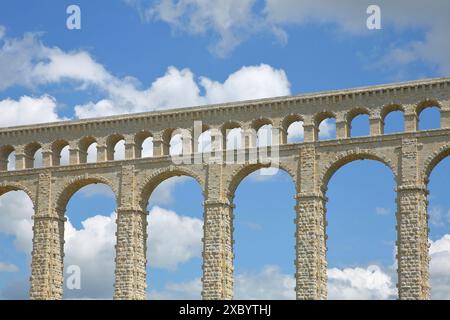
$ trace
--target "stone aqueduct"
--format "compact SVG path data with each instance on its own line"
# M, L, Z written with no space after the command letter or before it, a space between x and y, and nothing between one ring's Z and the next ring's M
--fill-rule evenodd
M450 153L450 78L428 80L296 96L129 115L0 129L1 149L0 194L13 190L24 190L33 201L35 212L30 295L32 299L61 299L63 294L64 226L66 206L71 196L82 187L92 183L104 183L110 186L117 198L117 224L115 286L115 299L144 299L146 287L146 205L153 190L162 181L172 176L185 175L195 178L201 186L204 195L203 286L202 295L204 299L232 299L233 292L233 195L240 181L251 172L272 164L252 161L228 164L215 162L174 165L169 155L168 138L175 129L191 130L195 120L203 120L205 130L215 128L221 130L239 127L245 132L271 123L275 138L273 144L279 144L279 167L290 174L296 186L296 298L301 299L323 299L327 298L326 261L326 184L337 169L353 160L368 159L380 161L391 169L397 181L397 202L398 290L400 299L429 299L427 187L428 178L435 165ZM440 107L441 129L418 131L418 117L422 110L431 106ZM405 133L384 134L384 117L396 109L404 112ZM352 119L359 114L368 114L370 121L370 136L353 138L349 134ZM319 122L328 117L336 118L336 139L322 141L318 140ZM287 128L293 121L304 121L304 143L286 144ZM153 137L154 157L141 158L142 140L149 136ZM125 159L114 161L112 157L115 142L125 139ZM86 163L86 147L93 141L97 141L97 163ZM248 155L258 148L244 133L243 146L237 151ZM59 165L60 151L66 145L70 145L70 164L65 166ZM43 163L42 168L32 168L34 152L42 147ZM7 171L7 156L14 149L16 160L16 171ZM197 156L195 147L183 149L192 157Z

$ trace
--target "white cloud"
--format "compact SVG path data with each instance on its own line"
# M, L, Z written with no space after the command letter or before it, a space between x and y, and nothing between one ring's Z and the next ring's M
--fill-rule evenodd
M188 281L176 283L172 282L166 283L162 290L158 290L150 289L150 292L148 294L148 298L152 300L175 300L179 299L196 300L201 300L202 283L200 278L195 278L195 279Z
M328 293L329 299L340 299L365 300L394 299L396 296L396 288L390 276L382 270L379 266L372 265L366 268L356 267L358 268L347 268L343 269L333 268L328 270Z
M52 97L47 95L43 95L39 97L22 96L19 100L8 99L0 100L0 112L2 116L0 119L0 127L3 127L29 124L43 122L51 122L63 120L57 115L57 105L55 99ZM2 81L0 79L0 87Z
M430 241L430 273L431 295L432 299L443 299L447 300L450 299L450 235L448 234L442 237L442 238L435 241Z
M255 0L203 1L205 0L181 0L177 1L169 0L162 0L156 3L149 4L145 1L128 1L128 3L138 8L142 18L148 21L158 20L168 23L174 30L196 35L212 32L217 35L217 43L211 46L210 50L219 56L225 56L244 39L251 34L253 29L259 29L259 20L253 15L252 10Z
M74 106L75 117L85 118L172 108L270 97L290 94L290 84L284 71L273 68L265 64L243 67L230 75L223 83L204 77L196 78L191 70L169 67L166 73L152 82L149 87L143 89L138 80L132 77L119 78L113 75L102 65L94 60L89 53L82 51L66 52L57 47L48 47L40 41L40 34L28 33L21 38L4 38L3 45L0 49L0 91L17 85L32 88L51 84L72 83L77 85L77 90L94 89L104 97L97 101L92 101ZM8 99L1 102L0 109L4 109L6 115L0 123L0 125L11 125L29 123L54 121L59 120L56 110L57 104L54 98L47 95L37 98L23 97L18 101Z
M233 73L222 83L210 79L206 77L200 77L199 84L195 81L193 73L188 69L180 70L174 67L169 67L165 75L155 80L148 89L140 90L130 86L128 90L118 92L114 89L109 91L110 97L99 101L75 106L76 117L85 118L162 109L177 107L185 107L189 106L264 98L276 96L290 95L290 84L284 71L275 69L268 65L262 64L261 65L244 67ZM201 95L202 88L205 93Z
M33 203L24 191L18 191L16 192L10 192L5 194L0 197L0 233L14 236L14 244L17 250L26 254L28 258L30 257L32 248L32 227Z
M82 229L76 230L68 220L65 225L65 253L64 262L66 271L68 266L73 265L79 266L81 271L81 290L70 290L65 288L64 297L68 299L100 298L105 299L110 299L113 297L115 244L116 221L116 214L114 213L109 216L96 215L87 219L82 222Z
M235 299L249 299L253 300L262 299L266 299L270 300L273 299L295 299L295 280L293 275L289 275L283 274L278 266L269 265L264 267L263 267L261 271L257 272L238 274L235 280Z
M200 219L184 216L177 215L174 211L166 210L159 207L153 207L149 214L148 225L148 262L151 267L162 268L170 270L175 270L179 265L192 259L201 257L202 249L201 237L202 238L203 223Z
M161 182L157 187L152 193L149 202L150 206L160 205L171 205L174 201L173 193L176 187L181 184L189 180L190 178L186 176L180 176L178 177L172 177Z
M263 10L255 5L256 0L214 2L199 0L160 0L155 3L142 0L125 0L131 5L137 8L146 21L159 20L165 22L175 30L196 35L209 34L216 42L210 47L217 56L225 56L248 37L257 33L271 33L283 43L287 41L288 32L283 29L290 26L303 26L309 24L330 25L336 28L340 35L349 35L370 36L376 32L369 32L366 26L367 15L366 10L373 2L369 0L343 0L338 2L333 0L265 0ZM425 5L419 0L399 0L395 1L381 0L376 3L381 7L383 30L378 32L392 31L417 30L424 32L423 38L401 44L387 45L383 60L388 65L407 64L417 61L425 61L437 66L442 74L450 73L450 62L448 58L450 51L450 42L447 35L450 24L447 14L450 10L450 2L443 0L437 0Z
M15 272L19 271L18 267L16 265L9 263L0 262L0 272Z

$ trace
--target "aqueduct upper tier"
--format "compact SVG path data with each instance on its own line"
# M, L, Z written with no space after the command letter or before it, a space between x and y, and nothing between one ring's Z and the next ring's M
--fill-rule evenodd
M380 161L391 169L397 181L398 287L400 299L429 299L427 191L428 176L436 164L450 153L450 78L435 79L295 96L92 119L15 127L0 129L0 194L13 190L24 190L34 203L34 216L31 288L32 299L61 299L63 291L64 224L67 201L76 191L90 183L106 183L114 191L117 201L117 226L115 299L145 299L146 281L146 206L151 193L160 182L172 176L187 175L196 179L202 187L204 198L203 299L231 299L233 294L233 203L234 191L245 176L262 167L277 166L291 175L296 187L296 294L298 299L323 299L327 297L326 278L326 225L325 208L327 183L336 170L353 160L368 159ZM419 118L422 110L436 106L440 112L440 129L419 131ZM404 116L404 133L384 134L384 119L392 111L402 111ZM195 121L201 121L201 132L211 132L212 151L207 157L202 155L194 128ZM360 114L368 115L369 136L351 137L351 121ZM329 117L336 120L336 138L320 141L320 124ZM271 134L267 158L254 157L264 148L258 143L258 130L265 125ZM288 143L288 127L295 122L302 122L304 141L300 143ZM183 162L176 162L170 154L172 137L181 132ZM240 143L232 149L232 162L226 155L228 130L240 129ZM151 157L142 157L142 144L148 138L152 138L153 150ZM119 141L124 141L124 159L116 160L114 150ZM87 149L96 142L96 161L88 163ZM61 165L61 151L69 146L68 164ZM42 165L36 167L35 155L39 149L42 153Z

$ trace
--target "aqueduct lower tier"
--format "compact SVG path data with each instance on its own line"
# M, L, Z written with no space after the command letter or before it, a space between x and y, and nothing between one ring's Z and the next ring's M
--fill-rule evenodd
M429 299L427 191L428 178L435 165L450 153L450 79L445 78L299 96L268 99L231 104L209 106L87 120L0 129L2 166L0 173L0 194L13 190L24 190L34 203L34 215L31 287L31 299L61 299L63 291L64 222L67 202L77 190L90 183L105 183L111 187L117 197L117 219L115 299L144 299L146 287L146 205L153 190L162 181L172 176L187 175L196 179L202 187L204 198L203 299L231 299L233 294L233 196L238 183L250 172L275 163L250 160L258 148L251 139L243 139L242 146L236 153L246 156L244 163L223 163L219 160L175 165L168 153L167 135L177 129L191 130L195 120L202 120L204 129L216 129L220 132L227 128L238 126L244 131L271 123L273 134L272 148L279 147L279 167L291 175L296 187L296 295L298 299L325 299L327 295L326 282L326 249L325 194L328 181L336 170L353 160L368 159L380 161L391 169L397 181L398 287L400 299ZM418 132L418 115L430 105L440 108L441 129ZM384 118L392 110L404 111L405 133L383 134ZM361 113L369 114L371 135L352 139L349 133L352 118ZM329 116L335 117L337 138L326 141L318 141L319 122ZM304 143L286 144L286 129L294 120L303 120ZM125 160L115 161L111 156L111 146L119 137L125 139ZM154 156L149 158L141 158L142 138L153 136ZM97 163L86 163L86 144L88 140L97 142ZM199 158L196 146L183 141L183 151L188 159ZM38 146L42 148L43 168L32 168L33 153ZM59 153L64 145L70 146L70 164L60 166ZM7 155L15 149L16 171L6 171ZM217 150L214 155L218 160L223 151Z

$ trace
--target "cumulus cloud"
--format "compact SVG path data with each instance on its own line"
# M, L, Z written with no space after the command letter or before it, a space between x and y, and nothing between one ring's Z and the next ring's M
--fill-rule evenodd
M200 0L162 0L151 2L144 0L124 0L138 10L145 21L162 21L171 26L173 30L195 35L211 34L214 41L210 49L218 56L225 56L249 36L258 33L271 33L283 43L288 39L287 27L311 24L334 26L340 34L367 36L371 34L366 27L367 8L374 3L369 0L345 0L337 2L333 0L316 1L312 0L265 0L261 9L255 0L235 1L225 1L218 4ZM383 29L398 31L411 30L423 32L423 38L400 44L391 44L381 57L386 65L407 64L417 61L425 61L437 66L442 74L450 73L450 62L447 58L450 52L450 43L447 36L447 31L450 27L447 13L450 9L450 3L445 0L439 0L425 4L419 0L410 1L406 0L389 1L381 0L376 3L381 7Z
M95 89L103 98L97 101L90 101L74 106L75 117L86 118L189 106L290 95L290 84L284 71L265 64L243 67L233 73L222 83L203 76L197 78L191 70L169 67L164 75L156 79L146 88L136 79L130 76L119 78L110 73L104 66L96 61L88 52L82 51L67 52L57 47L48 47L41 41L39 33L27 33L21 38L9 38L5 36L0 41L3 45L0 49L0 91L15 86L22 86L35 89L45 85L67 83L73 84L77 90ZM35 122L60 120L56 111L57 103L53 97L45 95L39 98L23 97L18 101L8 99L1 101L0 107L5 110L6 117L0 125L11 125ZM20 119L17 114L23 115Z
M201 278L195 278L195 279L183 282L177 282L179 283L172 282L166 283L162 289L158 290L150 289L148 294L148 298L152 300L176 300L180 299L193 300L201 300L201 295L202 287Z
M235 299L250 299L254 300L261 299L266 299L270 300L275 299L282 299L284 300L295 299L295 278L291 275L283 274L278 266L269 265L262 268L259 272L253 273L244 273L236 275L235 284Z
M57 115L57 104L54 98L48 95L43 95L39 97L22 96L19 100L8 99L0 100L0 112L2 116L0 120L0 127L3 127L29 124L43 122L51 122L64 120Z
M177 215L174 211L167 210L156 206L149 212L148 227L148 262L150 266L163 269L174 270L181 264L186 262L196 257L201 257L202 249L202 242L201 242L203 226L203 222L199 219L186 216Z
M378 266L376 265L372 265L365 268L347 268L343 269L333 268L328 270L328 291L329 299L340 299L363 300L379 300L394 299L396 296L396 289L391 277Z
M430 273L431 295L432 299L443 299L447 300L450 299L450 235L448 234L442 237L442 238L435 241L430 241Z

